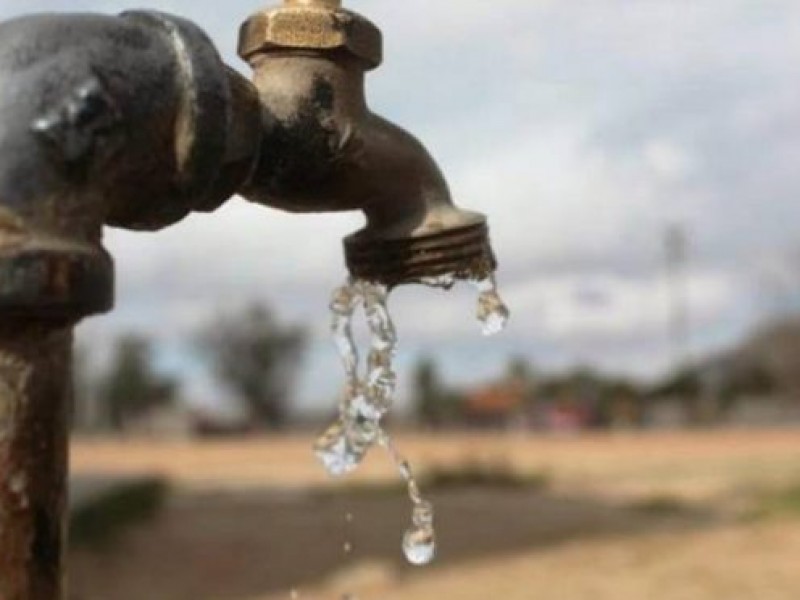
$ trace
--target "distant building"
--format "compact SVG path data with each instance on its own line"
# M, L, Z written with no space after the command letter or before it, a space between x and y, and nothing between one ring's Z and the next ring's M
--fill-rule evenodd
M463 415L468 426L486 428L510 428L520 423L524 418L527 395L526 386L516 381L495 383L469 392L464 396Z

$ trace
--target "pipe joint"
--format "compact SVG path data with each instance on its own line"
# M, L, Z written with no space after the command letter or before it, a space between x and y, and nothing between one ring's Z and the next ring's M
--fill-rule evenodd
M361 61L366 69L372 69L380 66L383 56L382 33L372 22L353 12L342 9L339 0L289 0L281 6L270 10L260 11L248 19L241 28L239 54L247 61L257 54L290 50L342 51Z
M195 210L214 210L250 177L261 140L261 108L254 87L223 64L210 41L198 27L184 20L157 13L138 12L119 17L47 14L21 18L0 24L0 246L0 317L76 319L110 309L113 303L113 265L101 242L103 224L150 231L173 224Z

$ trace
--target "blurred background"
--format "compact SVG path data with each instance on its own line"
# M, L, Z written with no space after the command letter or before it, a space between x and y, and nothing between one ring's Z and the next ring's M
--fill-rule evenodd
M443 597L572 600L794 599L800 596L800 344L800 119L800 4L792 0L459 0L352 0L345 5L372 18L384 30L387 61L369 79L371 107L419 135L443 166L459 205L488 213L500 266L499 281L514 318L505 334L484 340L475 321L475 291L464 286L449 293L418 287L394 291L390 303L400 335L400 388L391 427L437 506L440 558L424 570L405 565L399 546L411 509L389 461L377 450L354 478L331 483L311 452L314 436L335 414L343 377L328 331L327 297L346 278L340 240L363 224L360 215L289 216L235 199L213 215L198 215L157 236L108 230L105 244L117 259L117 311L82 324L77 340L71 570L72 600L264 600L278 598L438 599ZM188 16L208 31L231 66L247 73L235 54L238 25L260 5L244 1L174 0L137 5ZM0 18L51 10L118 12L136 6L124 1L2 0Z

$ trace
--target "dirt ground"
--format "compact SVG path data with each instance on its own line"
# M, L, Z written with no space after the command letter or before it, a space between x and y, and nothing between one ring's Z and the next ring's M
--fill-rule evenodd
M162 475L174 485L169 505L155 521L127 534L116 546L98 551L79 550L70 555L73 600L265 600L280 599L339 600L346 592L361 600L484 599L495 594L507 600L543 598L550 600L797 600L800 596L800 518L786 514L757 519L745 518L764 492L800 482L800 430L605 435L565 438L460 435L400 436L399 444L419 470L484 461L511 465L519 473L547 475L546 489L497 489L484 487L444 490L435 493L440 557L432 568L407 567L399 553L399 540L408 522L409 504L400 492L371 490L329 482L310 453L311 434L276 439L197 444L190 443L77 441L72 454L74 472L86 475ZM395 475L378 452L355 479L360 484L394 481Z

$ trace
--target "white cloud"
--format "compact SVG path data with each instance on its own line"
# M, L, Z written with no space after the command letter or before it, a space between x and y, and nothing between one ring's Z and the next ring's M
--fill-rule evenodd
M658 181L668 184L680 182L688 176L696 167L693 159L685 148L667 139L651 139L643 148L644 159L650 167Z
M691 307L699 350L735 339L753 318L754 273L795 246L800 132L794 115L800 103L795 71L800 59L800 5L793 0L640 0L493 0L353 0L344 4L374 18L385 30L387 64L369 78L371 105L418 134L441 161L459 204L489 213L507 295L517 315L508 335L486 345L472 325L473 296L468 292L399 291L393 301L408 357L421 349L439 348L472 373L482 372L477 364L497 366L508 353L526 353L545 366L591 361L608 369L650 374L666 364L668 353L663 340L664 295L659 283L663 260L663 231L670 222L683 222L692 234ZM111 232L107 244L117 258L119 274L118 312L86 325L83 335L102 340L127 327L145 330L172 344L217 310L240 305L253 298L272 299L286 318L311 321L320 341L325 332L327 292L344 277L340 238L360 226L361 216L288 216L236 200L214 215L199 215L157 236ZM237 26L256 6L249 2L230 0L220 12L217 2L169 0L151 4L164 11L181 13L207 28L228 60L243 70L235 54ZM120 12L129 2L77 0L59 4L37 0L6 0L0 8L0 20L21 12L70 9ZM309 373L331 373L334 367L316 354ZM329 384L307 385L306 396L316 395Z

